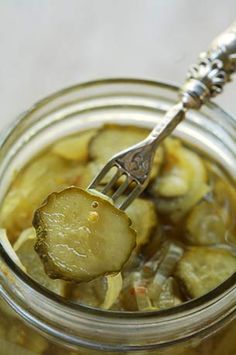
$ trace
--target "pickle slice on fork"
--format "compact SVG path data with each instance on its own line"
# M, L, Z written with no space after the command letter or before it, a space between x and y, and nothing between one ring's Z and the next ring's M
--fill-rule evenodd
M92 280L98 276L120 271L123 265L127 260L136 244L136 232L130 227L131 222L126 213L118 209L110 202L104 199L97 194L74 187L71 187L58 193L51 194L43 205L36 212L34 217L33 224L36 229L37 235L37 240L35 248L42 260L47 274L52 278L59 278L79 282Z

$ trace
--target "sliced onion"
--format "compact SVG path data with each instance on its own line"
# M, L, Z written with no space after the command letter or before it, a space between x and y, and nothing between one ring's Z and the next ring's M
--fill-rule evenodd
M102 308L106 309L110 309L112 306L116 301L119 296L121 289L122 289L123 281L121 273L118 273L118 274L106 276L107 282L107 289L104 301L101 306Z
M151 310L153 309L151 301L148 294L148 290L147 287L143 286L138 286L138 285L133 288L137 304L137 307L139 311L144 311Z
M159 298L158 303L160 309L164 309L173 307L181 303L181 299L177 291L177 285L175 281L172 277L169 277L164 284L162 288L162 291Z
M179 261L183 254L183 249L179 246L173 243L170 243L167 247L167 249L163 257L163 258L158 266L154 277L153 282L162 285L171 274L175 267L178 261Z
M179 246L173 243L168 243L166 247L160 256L160 261L155 272L155 274L152 282L149 284L148 289L151 300L156 307L158 305L159 297L162 291L163 287L163 286L166 281L171 275L173 273L175 266L176 268L177 263L181 258L183 255L183 249Z

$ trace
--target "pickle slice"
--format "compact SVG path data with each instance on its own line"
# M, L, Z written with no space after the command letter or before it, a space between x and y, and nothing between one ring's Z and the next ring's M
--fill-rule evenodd
M92 139L90 143L89 149L90 153L90 158L103 164L107 163L108 160L114 155L125 149L126 149L135 144L138 143L147 137L150 131L142 127L111 125L106 125L101 129L98 132ZM154 159L153 166L151 172L151 179L153 179L158 173L163 160L163 148L161 145L157 150Z
M132 225L133 229L137 232L136 243L138 248L147 243L151 237L154 231L158 224L157 214L156 213L154 203L151 201L140 198L138 198L127 208L126 212L132 221Z
M220 209L214 203L210 203L206 201L203 201L196 205L193 209L186 222L186 238L191 244L200 245L206 245L217 244L226 242L225 238L227 233L227 229L223 220Z
M171 197L177 197L185 195L189 190L190 187L191 171L183 153L183 148L181 143L178 139L168 138L164 141L165 154L165 158L164 162L162 166L161 173L154 182L151 187L151 191L154 196Z
M92 137L96 134L97 130L96 129L93 129L74 135L64 138L55 143L52 148L52 152L58 155L63 158L70 160L75 160L81 162L86 162L88 159L89 154L88 147L90 141Z
M186 187L188 187L186 193L182 196L175 197L171 198L169 193L169 197L160 197L157 200L157 205L158 211L165 214L169 214L171 219L176 222L181 218L195 205L210 191L210 187L207 183L207 173L203 162L201 158L195 153L186 148L181 145L177 146L174 139L168 139L168 145L174 145L169 150L173 156L172 150L176 147L175 157L173 158L168 157L173 160L174 164L176 164L176 160L179 161L181 155L182 166L186 170L186 174L182 174L186 176ZM174 190L172 186L170 191ZM168 156L168 149L167 151L167 158ZM170 188L171 184L168 184ZM167 191L164 193L167 195ZM162 174L159 175L162 177Z
M28 165L22 170L16 178L11 188L6 196L0 211L0 225L7 229L8 234L11 241L15 241L21 231L31 226L32 219L34 210L39 206L50 193L58 189L64 188L72 184L76 183L84 168L79 165L75 165L65 160L54 154L44 154Z
M26 272L36 281L41 285L54 292L62 296L66 295L65 294L66 283L61 280L53 280L48 277L45 273L43 266L39 257L37 253L35 252L34 247L36 240L36 234L34 228L29 228L23 231L14 245L14 249L21 262L24 266L26 268Z
M187 251L177 265L176 274L183 284L185 289L190 297L200 297L216 287L233 274L236 270L236 258L228 251L220 249L207 247L192 247Z
M58 278L80 282L92 280L100 275L107 274L120 271L123 265L129 257L135 245L136 233L130 226L131 222L127 215L102 197L76 187L71 187L60 192L51 194L48 198L44 205L37 210L34 217L33 224L36 229L37 235L37 240L35 248L43 261L46 273L52 278Z

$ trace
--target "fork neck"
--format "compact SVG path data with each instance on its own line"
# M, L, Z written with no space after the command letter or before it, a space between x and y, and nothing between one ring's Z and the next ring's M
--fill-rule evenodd
M168 110L167 112L154 128L146 139L145 143L152 146L153 150L155 150L161 141L169 135L171 134L171 133L174 129L185 117L186 111L187 113L187 109L184 105L183 102L179 102Z

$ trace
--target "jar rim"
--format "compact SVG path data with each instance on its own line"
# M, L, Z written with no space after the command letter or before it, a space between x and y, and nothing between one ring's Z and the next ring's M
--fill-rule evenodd
M180 318L184 314L194 312L199 308L212 304L214 304L220 299L230 292L236 289L236 273L235 273L216 288L204 295L200 297L186 302L173 308L156 311L138 312L130 312L105 310L77 304L66 300L62 297L57 295L46 289L28 276L11 260L4 248L0 244L0 253L3 259L17 277L25 284L41 295L53 302L59 303L65 307L84 314L90 314L100 317L106 317L113 320L122 319L126 322L128 321L133 324L138 320L147 322L149 318L152 323L155 316L160 321L169 317L173 320L173 317ZM111 78L109 79L103 79L82 83L62 89L46 97L35 104L18 118L14 124L10 126L0 140L0 146L6 140L14 129L24 120L46 104L61 96L77 90L82 90L87 88L109 84L127 84L144 85L166 89L175 93L178 93L178 86L171 84L150 80L127 78ZM207 105L210 109L216 111L227 119L235 123L234 118L226 112L215 103L209 102Z

